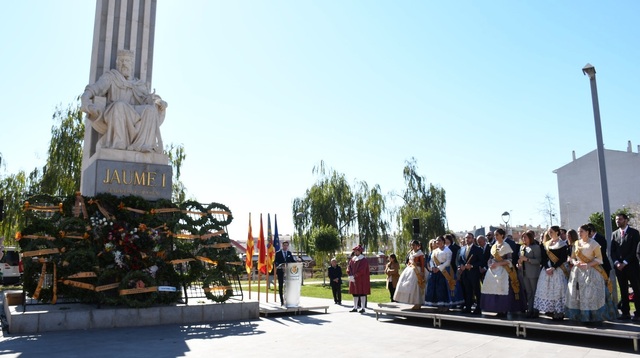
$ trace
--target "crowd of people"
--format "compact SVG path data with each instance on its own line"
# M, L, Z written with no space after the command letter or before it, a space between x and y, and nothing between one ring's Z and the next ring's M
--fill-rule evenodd
M459 308L464 313L479 315L484 312L494 312L498 318L522 313L527 318L536 318L542 313L556 320L570 319L589 325L600 325L603 321L628 320L640 322L640 312L630 313L629 286L633 289L635 307L640 311L640 232L628 225L629 217L623 213L616 216L617 229L612 233L610 257L607 256L607 240L590 224L583 225L577 230L566 231L557 226L552 226L539 235L530 229L515 240L501 228L477 237L470 233L466 234L459 244L454 234L446 234L429 241L427 250L423 250L419 241L413 240L405 261L407 267L401 272L396 255L391 254L387 266L387 283L392 301L407 303L417 310L424 306L435 307L440 313ZM620 300L617 306L613 303L611 274L615 274L620 290Z

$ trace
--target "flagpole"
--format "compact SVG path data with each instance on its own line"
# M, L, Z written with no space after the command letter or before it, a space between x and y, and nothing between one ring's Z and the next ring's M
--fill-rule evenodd
M273 239L272 244L274 247L274 260L278 250L280 249L278 233L277 220L277 214L274 214L274 230L275 230ZM278 286L277 275L276 273L277 269L275 266L275 261L274 263L273 274L274 290L273 297L274 303L277 303L277 290Z
M251 213L249 213L249 226L247 242L246 247L247 248L246 252L245 265L248 277L248 281L249 299L251 299L251 294L252 290L251 287L253 268L253 257L254 245L252 233L251 218Z

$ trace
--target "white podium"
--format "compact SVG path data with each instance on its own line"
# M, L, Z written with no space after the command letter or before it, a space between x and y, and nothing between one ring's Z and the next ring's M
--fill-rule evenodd
M303 271L303 263L286 263L284 266L285 275L284 278L284 299L286 307L298 307L300 302L300 295L301 283Z

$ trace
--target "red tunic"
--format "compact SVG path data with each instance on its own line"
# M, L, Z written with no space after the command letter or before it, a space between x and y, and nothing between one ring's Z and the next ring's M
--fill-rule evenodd
M368 262L365 257L362 255L357 257L353 257L349 262L348 267L348 275L354 277L354 281L350 280L349 285L349 293L353 295L370 295L370 285L369 266Z

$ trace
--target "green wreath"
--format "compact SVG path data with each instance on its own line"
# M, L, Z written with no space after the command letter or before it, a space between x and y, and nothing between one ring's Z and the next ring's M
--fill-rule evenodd
M96 282L96 287L110 284L121 283L123 278L125 274L122 270L116 269L105 269L99 276ZM114 288L97 292L98 299L102 303L110 305L117 305L122 303L121 297L119 294L118 290L119 286Z
M97 264L96 256L91 250L85 249L73 249L62 254L62 263L58 266L57 274L59 280L66 279L70 276L82 272L95 272ZM58 292L61 296L78 298L81 302L95 302L96 291L85 289L59 283L58 286ZM97 279L95 278L86 278L68 279L75 281L87 283L95 285Z
M211 300L215 302L222 303L228 300L232 295L233 291L230 287L230 284L226 277L223 273L216 269L212 269L204 279L203 282L203 287L206 297ZM211 286L216 287L223 286L228 288L224 290L210 290Z
M158 267L156 274L156 281L159 286L168 286L177 287L175 292L158 292L158 302L164 304L170 304L178 301L182 296L182 283L180 282L181 278L179 274L175 270L173 265L167 264L162 261L158 261L154 264Z
M122 290L136 288L140 286L145 287L151 287L156 285L155 280L147 273L143 271L131 271L124 277L119 286L119 290ZM152 292L148 292L124 295L120 295L120 299L128 306L134 308L144 308L149 307L156 301L158 296L156 291Z
M52 254L44 256L47 262L41 263L34 257L25 257L23 260L24 269L23 276L23 288L29 297L33 297L37 289L42 270L42 265L47 265L46 275L53 275L53 265L57 265L60 259L60 254ZM43 249L50 249L56 246L53 241L42 239L22 239L20 242L22 252L33 251ZM46 287L42 287L38 299L39 302L50 302L53 297L53 285ZM45 281L45 283L53 283Z

